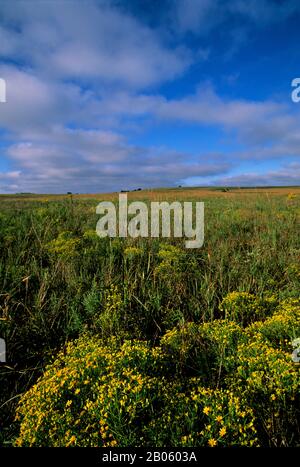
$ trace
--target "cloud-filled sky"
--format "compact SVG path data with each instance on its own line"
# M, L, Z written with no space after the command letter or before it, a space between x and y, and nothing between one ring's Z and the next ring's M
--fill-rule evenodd
M146 187L212 185L254 186L259 185L300 185L300 103L291 102L292 80L300 75L300 2L295 0L0 0L0 77L6 81L6 103L0 103L0 193L27 192L45 193L86 192L102 192Z

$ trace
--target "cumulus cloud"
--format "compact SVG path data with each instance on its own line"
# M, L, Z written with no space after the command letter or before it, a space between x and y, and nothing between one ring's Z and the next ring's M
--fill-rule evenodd
M80 78L98 82L103 80L111 85L113 83L137 87L143 87L173 78L183 73L192 62L192 53L185 46L171 47L158 35L147 26L139 23L136 19L109 6L108 2L61 2L45 0L41 2L29 1L19 3L17 7L8 2L0 5L5 26L0 29L0 56L8 58L11 54L23 60L27 66L36 68L44 75L55 77L72 78ZM21 32L16 32L15 24Z
M177 99L168 99L163 96L146 94L131 95L127 93L117 93L110 99L102 102L102 107L108 114L125 115L135 117L154 117L162 121L176 121L209 126L223 127L228 132L234 131L237 140L248 147L247 151L239 151L239 155L243 158L249 157L259 159L283 156L299 156L299 126L300 112L298 108L290 109L294 105L273 100L259 101L240 99L228 99L220 97L210 85L203 85L198 88L196 93Z

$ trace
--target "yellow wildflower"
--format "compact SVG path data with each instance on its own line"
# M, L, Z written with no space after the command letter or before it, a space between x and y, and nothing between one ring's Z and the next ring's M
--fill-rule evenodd
M213 438L211 438L210 440L209 438L208 445L211 447L213 447L217 445L217 441Z

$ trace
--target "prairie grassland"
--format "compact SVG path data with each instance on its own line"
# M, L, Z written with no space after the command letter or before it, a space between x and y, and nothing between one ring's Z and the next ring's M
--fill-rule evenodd
M228 189L227 187L211 188L188 187L184 188L162 188L126 191L129 200L138 200L159 201L163 200L170 201L176 199L182 201L187 200L203 200L210 197L227 198L238 198L247 195L261 195L267 198L271 196L288 196L289 194L300 195L300 187L296 186L294 187L271 187L265 188L261 187L253 188L232 188ZM45 194L39 195L27 193L10 195L0 195L0 201L60 201L68 199L71 195L67 194ZM76 200L92 200L117 201L120 192L113 192L111 193L85 194L72 194L72 198Z
M145 445L200 446L205 445L300 446L299 367L291 360L292 340L300 336L299 286L300 282L300 187L259 189L189 189L145 190L128 193L128 200L163 201L205 201L205 242L200 250L185 250L183 239L99 239L94 230L98 219L94 209L100 200L117 201L118 193L91 195L1 195L0 221L1 253L0 276L0 336L7 342L7 364L0 365L0 425L0 444L34 446L99 445L112 446Z

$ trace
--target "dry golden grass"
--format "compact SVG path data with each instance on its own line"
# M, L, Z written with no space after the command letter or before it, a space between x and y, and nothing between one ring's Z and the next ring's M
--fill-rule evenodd
M300 186L298 187L283 187L239 188L229 188L229 191L224 191L220 188L177 188L155 189L146 189L139 191L135 191L127 192L128 200L138 200L161 201L165 200L172 201L172 200L197 199L202 200L206 198L226 198L233 199L245 196L259 195L272 196L280 196L287 197L289 194L300 195ZM80 194L74 194L70 195L64 194L45 194L29 195L25 194L7 195L0 195L0 201L14 201L22 199L24 201L53 201L69 199L71 195L74 199L93 199L101 201L117 201L120 192L112 192L110 193Z

